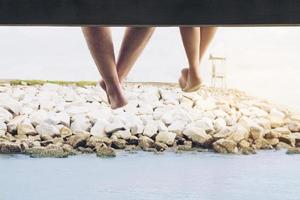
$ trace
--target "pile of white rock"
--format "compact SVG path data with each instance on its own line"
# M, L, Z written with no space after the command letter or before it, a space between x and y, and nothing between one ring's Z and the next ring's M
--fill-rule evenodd
M251 154L260 149L288 149L288 153L300 153L300 115L291 112L284 107L272 104L264 100L248 96L244 93L236 90L223 90L204 87L199 91L192 93L184 93L175 85L167 84L127 83L125 89L129 104L123 108L115 110L111 110L103 90L98 86L86 86L82 87L71 85L66 86L48 83L43 85L16 85L4 84L0 85L0 153L22 153L34 156L46 156L61 157L81 153L95 153L99 156L115 156L118 149L130 151L140 150L158 152L167 150L179 152L186 151L214 151L220 153L234 153Z

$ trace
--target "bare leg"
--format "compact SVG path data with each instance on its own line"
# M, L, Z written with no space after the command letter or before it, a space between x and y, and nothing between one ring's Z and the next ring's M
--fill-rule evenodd
M200 28L198 27L180 27L180 30L184 47L185 49L189 65L189 68L185 85L184 87L184 81L182 76L179 80L180 86L182 87L183 91L190 92L197 90L200 87L201 83L199 66L200 58L200 47L199 49L200 43Z
M106 27L83 27L82 30L94 61L97 66L100 73L106 85L106 92L110 101L111 105L113 109L121 107L127 104L127 101L124 95L118 78L115 61L115 57L114 53L112 40L111 35L110 28Z
M217 27L200 27L200 42L199 63L201 64L203 58L209 45L211 42L217 30ZM188 75L189 68L184 68L181 72L182 74L180 80L180 84L181 88L185 88L186 83Z
M125 32L120 51L117 63L117 70L120 83L124 81L132 67L144 49L152 35L155 29L154 27L128 27ZM100 83L101 87L105 90L105 84L102 80Z
M203 58L209 45L214 37L217 30L217 27L200 27L201 36L200 49L200 65L201 63Z

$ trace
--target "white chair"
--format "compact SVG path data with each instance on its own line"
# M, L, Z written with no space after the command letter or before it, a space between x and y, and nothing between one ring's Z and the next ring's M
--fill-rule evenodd
M226 77L226 71L225 64L226 58L224 57L217 57L210 54L209 59L212 63L211 83L211 87L212 87L216 88L218 84L219 86L220 84L220 88L227 88Z

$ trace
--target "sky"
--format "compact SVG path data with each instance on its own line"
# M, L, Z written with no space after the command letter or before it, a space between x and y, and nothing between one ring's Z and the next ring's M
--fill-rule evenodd
M211 65L208 59L209 54L226 57L226 62L223 66L226 70L228 87L244 90L252 95L262 97L290 107L300 112L300 55L300 27L220 27L214 40L208 50L201 67L202 76L206 85L210 85ZM59 80L97 80L101 78L90 55L79 27L28 27L0 26L0 79L36 79ZM129 75L128 81L144 81L177 82L181 68L188 66L178 27L159 27L155 32L146 48ZM124 31L124 27L116 27L112 29L116 56L120 47Z

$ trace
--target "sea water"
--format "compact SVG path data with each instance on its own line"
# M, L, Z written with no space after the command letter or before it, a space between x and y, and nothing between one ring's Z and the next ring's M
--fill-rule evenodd
M32 158L21 155L0 155L0 200L76 200L115 199L130 200L134 199L145 200L151 199L160 200L176 199L185 200L228 200L265 200L269 199L276 200L300 200L300 155L287 155L282 151L264 151L254 155L224 155L212 153L185 153L181 154L165 153L158 155L142 152L135 154L121 153L115 158L99 158L94 155L75 156L63 159L47 158Z

